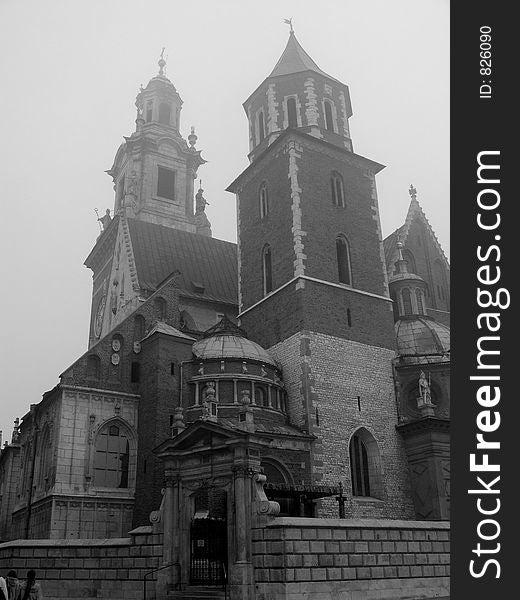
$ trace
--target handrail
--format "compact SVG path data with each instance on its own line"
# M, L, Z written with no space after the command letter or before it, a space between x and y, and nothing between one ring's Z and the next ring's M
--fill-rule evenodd
M164 569L175 565L179 563L176 562L172 562L152 570L146 573L143 577L143 600L146 600L146 589L147 577L152 574Z

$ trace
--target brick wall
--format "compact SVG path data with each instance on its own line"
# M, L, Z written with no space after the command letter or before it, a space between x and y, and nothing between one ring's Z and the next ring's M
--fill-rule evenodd
M377 599L431 598L449 595L449 524L423 521L395 521L277 518L266 527L253 530L253 555L258 600L298 600L314 598L325 600L356 598Z
M0 572L4 573L11 569L16 570L20 578L24 578L27 570L34 569L46 600L82 598L108 598L116 600L143 599L143 578L146 573L161 565L162 557L162 535L140 534L131 538L78 540L20 540L0 544ZM152 577L147 586L151 598L155 587L155 581Z

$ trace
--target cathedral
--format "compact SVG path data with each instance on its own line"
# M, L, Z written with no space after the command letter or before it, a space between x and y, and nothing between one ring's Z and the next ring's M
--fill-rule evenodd
M419 203L417 190L410 185L410 205L402 227L383 239L375 177L385 166L356 153L348 126L352 112L348 85L325 73L303 49L292 30L285 49L272 71L242 104L248 119L249 165L226 189L236 195L238 244L215 239L205 209L207 201L196 179L204 162L193 127L186 140L181 134L181 96L165 73L165 61L161 56L158 73L137 93L135 131L125 137L108 172L115 186L114 208L99 219L102 230L85 262L93 278L88 350L61 373L58 384L21 418L0 454L0 541L31 539L69 540L125 538L129 531L160 526L164 542L163 562L178 565L167 584L216 584L226 575L236 586L230 597L249 598L255 575L250 555L253 505L264 519L362 519L441 522L450 519L449 414L450 402L449 263Z

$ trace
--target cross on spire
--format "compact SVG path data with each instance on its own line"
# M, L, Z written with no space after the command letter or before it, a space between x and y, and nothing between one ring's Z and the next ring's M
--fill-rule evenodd
M294 31L292 23L292 18L288 19L284 19L284 23L289 25L290 27L290 33L294 33Z
M417 191L415 187L411 183L409 190L409 194L414 202L417 198Z
M163 47L161 52L159 62L158 60L159 70L159 75L164 75L164 68L166 64L166 61L164 57L165 47Z

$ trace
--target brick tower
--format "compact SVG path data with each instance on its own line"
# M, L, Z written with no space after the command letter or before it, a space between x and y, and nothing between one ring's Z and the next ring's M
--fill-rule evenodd
M397 418L392 365L395 350L395 337L382 244L375 176L384 166L354 153L347 122L352 114L348 86L324 73L304 50L291 30L287 46L272 72L243 104L249 121L250 164L228 189L237 195L240 320L247 333L281 362L288 391L291 423L316 436L311 458L314 483L343 483L349 497L347 512L352 516L413 517L404 451L395 429ZM330 508L325 502L320 510L325 516Z

